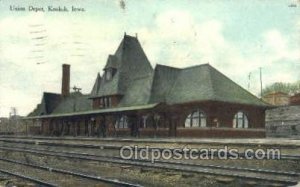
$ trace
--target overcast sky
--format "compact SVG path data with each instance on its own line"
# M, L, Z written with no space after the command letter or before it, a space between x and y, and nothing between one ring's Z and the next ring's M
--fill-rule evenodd
M61 87L61 64L66 63L71 64L71 86L75 85L82 88L84 93L90 93L97 74L102 71L108 55L114 53L123 37L125 30L128 35L138 34L138 38L144 49L152 65L161 64L179 67L186 67L205 63L209 63L243 87L248 89L248 76L251 72L250 90L253 94L258 95L260 86L259 79L259 67L263 67L263 86L276 82L293 82L300 79L300 3L296 0L279 0L275 1L259 0L250 1L246 0L213 0L209 1L191 0L163 0L159 1L147 0L124 0L124 5L118 0L59 0L22 0L0 0L0 116L8 116L11 107L16 107L20 115L27 115L40 102L43 91L60 93ZM47 12L47 6L60 6L66 6L70 11L71 5L84 8L86 12L80 13L59 13ZM10 11L10 6L28 7L30 5L44 8L46 12L24 12Z

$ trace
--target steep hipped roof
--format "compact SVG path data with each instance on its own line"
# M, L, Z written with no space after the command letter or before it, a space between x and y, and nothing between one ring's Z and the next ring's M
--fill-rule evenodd
M61 95L60 94L52 93L44 92L44 96L43 98L46 104L46 110L47 114L53 112L54 109L58 106L62 99Z
M100 96L117 95L124 95L128 87L132 85L132 81L134 81L139 78L147 76L152 75L153 69L142 48L137 38L131 36L125 35L117 50L114 55L110 55L108 58L107 63L104 69L111 67L115 68L116 72L111 80L105 80L104 77L101 81L101 85L99 91L97 92L97 96L102 97Z
M221 101L228 102L244 104L257 105L264 106L268 106L268 104L259 99L255 96L249 92L220 72L213 67L209 65L206 65L209 67L211 76L212 83L213 85L214 95L216 99Z
M126 90L126 91L119 104L118 107L128 106L132 106L143 105L147 104L149 100L151 92L151 88L153 77L152 75L148 75L148 76L141 77L131 81Z
M63 98L61 102L60 103L51 114L55 114L66 113L83 111L92 110L92 103L90 99L89 100L90 95L84 95L79 92L74 92L76 93L71 93L70 96Z
M91 93L92 97L94 95L98 95L97 94L100 88L101 82L101 77L99 72L97 75L97 78L96 79L93 87Z
M181 69L171 67L158 64L155 68L154 73L153 81L151 91L150 103L161 102L166 102L166 96L167 96L169 91L170 91L181 71Z
M31 112L27 115L28 117L39 116L45 113L45 110L41 103L39 104L37 104L36 108Z
M113 68L118 68L117 57L114 55L109 55L107 60L106 67L105 65L104 69Z
M38 106L27 116L44 115L49 114L53 112L54 109L58 106L61 101L62 98L60 94L45 92L44 91L42 99L40 104L36 105Z
M152 93L150 103L155 102L165 102L168 104L176 104L197 101L216 101L245 104L254 105L267 106L266 104L250 93L235 83L224 75L208 64L205 64L197 66L181 69L175 69L170 67L159 65L155 68L154 81L153 80Z

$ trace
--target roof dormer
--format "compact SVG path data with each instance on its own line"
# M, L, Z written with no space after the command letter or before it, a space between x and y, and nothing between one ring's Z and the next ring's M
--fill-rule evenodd
M106 81L108 81L112 79L115 74L117 70L117 61L116 56L112 55L109 55L107 61L106 65L104 69L104 76L103 76Z
M116 69L112 68L108 68L104 70L105 72L104 73L104 77L106 81L108 81L112 80L112 79L116 72Z

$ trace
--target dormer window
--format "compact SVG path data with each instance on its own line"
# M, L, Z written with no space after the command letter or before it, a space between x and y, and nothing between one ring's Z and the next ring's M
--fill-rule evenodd
M112 73L111 69L107 69L109 70L106 70L105 75L106 80L111 80L112 78Z
M108 81L112 79L116 71L114 68L107 68L109 69L105 69L105 80Z

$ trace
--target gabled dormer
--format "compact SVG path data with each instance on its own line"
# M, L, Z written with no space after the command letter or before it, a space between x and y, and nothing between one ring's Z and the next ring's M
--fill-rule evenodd
M113 78L117 71L117 60L116 56L112 55L109 55L107 61L105 68L103 69L104 71L103 78L104 76L105 81L109 81Z

